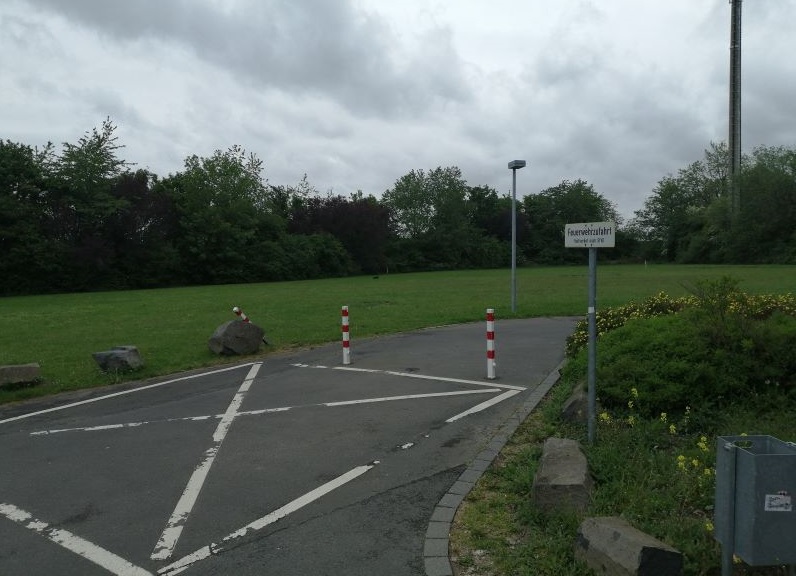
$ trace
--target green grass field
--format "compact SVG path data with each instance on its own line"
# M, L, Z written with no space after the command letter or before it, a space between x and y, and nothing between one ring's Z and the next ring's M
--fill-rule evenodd
M119 345L136 345L147 366L127 378L140 379L234 360L213 356L206 343L217 326L234 318L231 308L239 305L252 321L264 327L272 345L262 353L340 340L340 306L349 305L352 347L357 338L417 329L423 327L483 320L486 307L495 308L497 320L512 317L584 315L587 305L588 267L519 268L517 314L510 314L510 273L506 270L462 271L346 278L297 282L211 286L150 290L0 298L0 365L39 362L45 382L34 387L0 392L0 403L36 396L114 383L119 380L100 373L90 354ZM699 280L729 275L740 281L740 289L748 292L777 294L793 291L796 281L796 266L730 266L614 265L598 265L598 307L619 305L663 291L675 296L687 293L687 286Z

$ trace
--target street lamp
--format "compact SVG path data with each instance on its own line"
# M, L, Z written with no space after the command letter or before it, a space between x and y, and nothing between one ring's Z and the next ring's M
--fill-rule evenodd
M516 313L516 171L526 166L526 161L522 160L513 160L508 163L508 168L512 170L512 199L511 222L512 244L512 254L511 258L512 262L511 275L511 309L512 313Z

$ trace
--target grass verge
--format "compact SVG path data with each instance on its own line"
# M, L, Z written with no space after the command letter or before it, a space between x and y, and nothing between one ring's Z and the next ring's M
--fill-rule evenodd
M619 322L600 339L597 369L599 397L606 403L599 413L596 441L590 446L585 423L564 422L560 416L564 401L585 379L585 350L580 349L566 367L561 380L536 411L524 422L457 513L451 537L452 557L458 576L539 575L587 575L592 573L574 557L577 528L585 516L621 516L638 528L683 552L685 576L720 574L720 549L714 538L713 511L716 475L715 458L717 436L769 435L788 441L796 440L796 384L792 350L781 350L780 342L790 342L794 332L792 296L769 301L782 308L760 316L759 299L738 300L734 284L723 279L703 286L703 294L687 309L667 317L650 316L641 318L634 306L621 312L633 321ZM532 503L533 479L545 439L552 436L576 439L583 445L596 486L588 514L542 514ZM736 377L724 385L723 394L708 372L685 388L679 385L684 370L694 372L698 365L717 362ZM773 366L751 364L747 353L725 354L741 341L746 350L780 350L783 363L769 380L762 372ZM739 561L733 574L785 575L786 567L750 567ZM681 349L674 355L686 365L673 367L664 361L666 342L690 346L694 353L689 356ZM610 386L600 386L600 375L611 374ZM623 348L629 341L644 344L629 352ZM650 334L650 328L664 340L656 342ZM725 302L718 315L714 314L717 302ZM682 320L694 325L685 331ZM650 300L661 304L661 296Z
M0 298L0 365L39 362L44 382L37 386L12 391L0 390L0 403L83 388L112 384L125 380L146 378L230 361L211 354L206 342L217 326L233 318L231 307L240 306L267 334L272 345L262 353L337 341L340 337L340 306L349 305L353 348L358 338L454 323L481 321L488 306L496 309L497 318L582 315L587 303L588 267L521 268L518 272L518 305L516 314L510 314L509 276L506 270L465 271L345 278L312 281L193 287L166 289ZM688 282L730 274L739 279L743 288L753 294L789 290L796 279L796 266L685 266L601 265L598 274L600 305L611 306L646 297L663 290L675 296L685 293ZM115 377L99 373L90 353L125 344L138 346L146 366L134 374Z

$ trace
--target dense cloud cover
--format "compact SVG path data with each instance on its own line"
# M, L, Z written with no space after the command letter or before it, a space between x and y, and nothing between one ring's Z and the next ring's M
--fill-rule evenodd
M502 193L510 192L509 159L524 158L529 166L518 174L518 193L536 193L565 179L584 178L628 216L638 209L660 178L699 158L711 141L726 140L730 5L724 0L665 2L563 0L559 2L382 0L5 0L0 7L0 137L32 145L75 140L109 116L118 126L125 159L164 176L182 169L185 157L239 144L264 159L266 176L275 184L296 184L304 174L320 192L381 194L409 170L457 165L471 185L490 185ZM796 145L794 98L796 91L796 3L787 1L744 2L743 83L743 150L760 145Z

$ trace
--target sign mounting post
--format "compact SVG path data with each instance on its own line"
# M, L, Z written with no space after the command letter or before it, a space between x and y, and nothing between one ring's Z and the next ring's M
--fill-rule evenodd
M565 225L565 247L572 248L589 248L589 277L588 300L588 378L588 439L590 444L594 444L596 437L596 340L597 336L596 323L596 300L597 284L596 280L597 262L597 248L613 248L615 244L615 232L616 226L614 222L595 222L591 223L578 223Z

